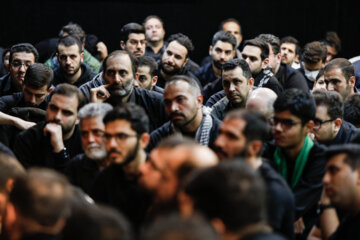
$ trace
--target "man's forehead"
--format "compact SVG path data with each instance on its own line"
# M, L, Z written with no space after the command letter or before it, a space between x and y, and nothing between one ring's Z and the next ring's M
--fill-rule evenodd
M223 31L235 31L235 30L240 32L240 26L235 22L230 21L223 24Z
M239 117L228 117L226 118L225 118L221 126L222 131L223 130L225 129L232 132L237 133L242 133L246 125L246 121L243 118Z
M339 152L341 153L337 153L331 156L328 160L326 166L339 165L343 164L344 163L345 163L344 159L345 160L347 156L347 153L345 153Z
M79 49L80 50L77 44L69 45L71 46L66 46L62 44L61 43L58 47L58 51L60 54L65 53L79 53Z
M145 34L143 33L130 33L128 36L129 41L130 39L139 40L145 40Z
M241 67L240 66L236 66L234 69L223 71L222 74L223 79L231 79L236 78L243 79L246 77L243 75L243 71Z
M187 51L186 47L182 45L175 40L171 42L170 42L167 47L166 50L169 50L176 54L180 55L184 57L187 55Z
M332 69L328 69L324 71L324 75L325 79L330 78L334 76L340 76L344 77L343 73L341 69L342 68L330 68Z
M224 50L233 50L233 47L231 43L222 41L220 40L219 40L215 43L214 48L220 48Z
M17 60L32 61L34 62L35 61L35 57L33 53L29 52L16 52L12 54L12 60Z
M281 44L281 48L284 47L288 48L292 48L294 51L296 47L297 46L293 43L285 42Z
M156 18L152 18L148 19L145 23L145 27L148 25L152 25L150 24L157 25L161 25L162 28L162 24L160 20Z
M242 54L246 54L247 56L260 57L261 53L261 49L259 47L250 45L246 45L243 50L242 53Z
M117 54L119 55L109 57L109 58L106 63L106 65L107 69L114 68L131 68L132 65L131 62L129 55L125 54Z
M150 67L146 65L142 65L137 68L137 72L143 74L150 74Z
M78 103L78 99L76 95L67 96L65 95L55 93L55 94L52 95L50 100L49 105L52 105L56 106L61 109L73 111L73 112L77 112Z

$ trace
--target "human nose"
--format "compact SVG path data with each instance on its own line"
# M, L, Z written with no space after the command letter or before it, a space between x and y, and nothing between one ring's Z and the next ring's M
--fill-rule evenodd
M220 147L221 148L222 147L224 142L221 133L219 136L218 134L217 140L216 138L215 145L216 147Z
M229 91L235 91L235 85L232 83L230 83Z
M36 102L36 98L35 95L31 95L30 103L31 102L33 104L37 103Z
M55 115L55 120L61 120L62 116L61 111L57 111Z
M179 108L177 103L172 103L170 108L172 113L173 112L174 112L178 110Z
M225 52L221 52L220 57L222 59L224 59L226 55L225 56Z
M323 185L324 184L328 184L330 179L329 175L326 171L325 174L322 180Z
M328 91L333 91L334 89L334 84L331 83L333 82L328 82L326 85Z
M141 41L138 41L136 46L139 50L142 46L142 45Z

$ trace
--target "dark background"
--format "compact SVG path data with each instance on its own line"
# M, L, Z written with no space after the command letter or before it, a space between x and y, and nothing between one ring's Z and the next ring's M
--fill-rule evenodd
M300 0L296 1L274 0L247 0L229 1L225 0L213 1L194 0L176 1L163 1L159 0L151 1L140 0L126 1L96 1L92 0L74 1L12 1L2 2L0 29L0 46L5 47L20 42L29 42L34 44L45 38L56 37L61 27L71 21L79 23L87 33L95 34L106 43L110 51L119 48L119 32L122 25L132 21L141 23L146 16L152 14L159 15L165 21L166 37L173 33L181 32L189 36L193 41L195 48L192 58L198 62L208 54L208 47L212 36L218 29L219 23L224 19L231 17L238 19L242 26L244 39L250 39L261 33L272 33L281 38L287 35L291 35L297 38L302 46L308 42L323 39L327 31L337 31L342 41L342 49L340 56L348 58L360 55L359 32L360 26L359 5L356 1L344 0Z

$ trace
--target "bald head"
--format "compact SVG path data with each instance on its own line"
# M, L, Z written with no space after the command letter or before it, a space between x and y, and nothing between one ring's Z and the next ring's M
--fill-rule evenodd
M258 111L265 115L268 119L269 118L273 115L273 105L277 97L276 93L272 90L268 88L258 88L254 90L253 90L246 103L246 109L249 109Z

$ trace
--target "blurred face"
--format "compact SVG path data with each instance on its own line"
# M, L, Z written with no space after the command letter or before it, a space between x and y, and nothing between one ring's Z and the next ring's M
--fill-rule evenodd
M292 43L288 43L284 42L286 43L281 44L281 56L282 54L281 61L282 63L287 64L291 66L295 59L296 53L296 45Z
M313 90L327 90L327 87L325 81L325 76L323 75L319 77L318 80L317 79L315 83L314 81L314 85Z
M65 135L73 131L75 127L77 120L77 113L78 101L76 96L72 96L70 97L58 94L53 94L47 108L46 117L47 122L52 122L61 125L62 129L62 134Z
M246 138L243 134L243 131L247 123L242 119L238 118L231 118L229 119L225 119L222 124L220 128L219 134L215 142L215 146L217 147L216 153L221 160L225 160L226 159L244 155L246 150L247 145Z
M5 55L4 56L3 63L4 61L4 66L7 72L9 72L10 68L10 64L9 60L10 56L10 51L7 51Z
M176 41L171 41L168 45L162 57L161 66L163 72L169 75L174 75L180 72L181 70L185 65L188 60L187 57L187 49Z
M120 164L130 161L135 158L139 150L139 140L135 131L131 127L131 123L125 120L119 119L111 122L108 122L105 126L105 139L107 155L111 163Z
M128 40L126 41L125 48L136 57L143 56L145 53L146 42L145 38L145 34L141 33L130 33L128 37Z
M323 178L324 189L332 204L342 207L351 209L355 206L356 196L358 192L359 172L358 170L352 170L351 168L344 160L346 157L346 153L340 153L330 158L326 165L326 169L325 174Z
M227 61L233 59L234 53L235 51L232 46L231 43L219 41L217 41L214 46L210 46L210 54L212 58L213 62L213 64L216 68L221 69L223 64Z
M133 88L133 78L134 78L132 69L132 65L129 55L120 55L112 57L107 60L105 73L103 71L103 78L106 83L111 85L108 88L111 95L114 95L122 97L128 96L131 92Z
M236 39L237 43L237 47L239 46L242 40L241 30L239 25L237 23L233 22L228 22L223 25L223 31L231 33Z
M316 108L316 117L314 122L315 122L313 129L314 135L315 135L315 139L321 143L324 143L332 141L336 136L336 133L334 129L335 125L334 124L334 120L332 120L328 114L328 110L327 106L322 105L318 105Z
M235 106L245 106L246 102L247 99L251 92L253 85L253 78L247 80L243 74L243 70L239 67L234 68L236 69L231 70L223 71L222 76L222 82L225 93L231 104Z
M150 74L150 67L148 66L139 66L137 69L136 78L135 76L134 85L135 87L139 87L144 89L151 90L154 86L156 83L153 82L153 78Z
M83 60L83 54L81 53L79 48L77 44L72 45L67 47L63 45L59 45L58 48L58 52L57 54L60 65L62 71L65 76L73 76L78 73L81 67L81 64Z
M164 91L164 97L165 109L173 124L179 128L183 128L192 125L195 121L198 114L201 109L202 103L202 95L195 96L192 92L189 85L184 81L178 81L175 83L167 86Z
M80 123L81 135L82 146L87 157L93 160L103 160L106 156L106 152L104 139L104 135L105 125L100 117L92 117L90 118L86 118L82 119Z
M12 79L12 84L18 88L21 89L23 85L25 75L28 68L30 66L34 63L35 63L35 57L33 53L21 52L17 52L12 54L12 61L10 64L10 75Z
M30 87L26 85L24 85L23 92L23 94L26 106L31 107L35 107L40 105L45 99L48 95L50 91L46 85L39 89L35 89Z
M306 127L301 125L301 119L294 115L288 110L280 112L275 112L274 116L273 125L273 134L276 145L282 148L286 148L290 149L299 147L303 144L306 134L307 134Z
M251 73L254 75L256 75L260 73L260 71L266 67L261 59L261 49L257 47L248 45L246 45L243 50L242 52L242 56L243 58L248 64L250 68Z
M330 91L335 91L339 93L343 98L345 100L347 96L351 93L353 88L354 88L354 84L353 83L349 81L348 84L343 74L342 73L341 69L336 68L334 69L330 69L324 72L325 82L327 85L327 90Z
M328 62L334 58L337 54L337 50L336 52L335 48L332 47L328 45L326 46L327 48L327 55L326 62Z
M156 42L161 41L163 40L165 35L165 31L161 22L156 18L150 18L145 24L146 36L146 40L150 42Z

